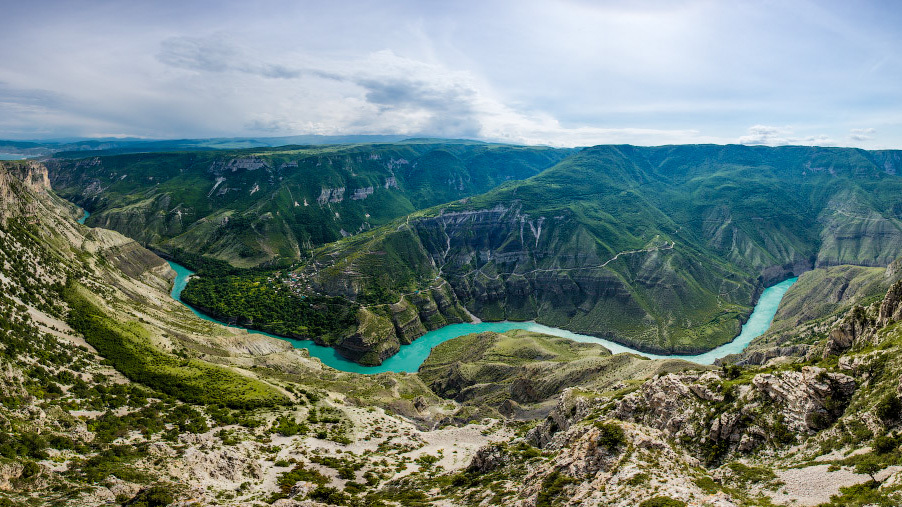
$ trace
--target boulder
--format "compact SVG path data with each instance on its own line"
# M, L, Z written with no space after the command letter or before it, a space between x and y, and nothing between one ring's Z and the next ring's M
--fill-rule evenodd
M499 444L490 444L479 449L473 457L468 467L470 472L485 473L500 468L510 463L512 460L505 447Z
M860 306L856 306L846 314L846 315L830 332L830 337L826 344L824 352L824 357L831 355L838 355L852 348L856 343L860 343L873 333L873 320L867 315L867 311Z
M799 432L812 432L826 427L842 414L857 386L855 379L847 375L838 373L829 373L821 367L804 367L800 372L788 371L771 374L759 374L753 378L752 383L759 392L778 405L778 411L785 417L786 423L792 430Z

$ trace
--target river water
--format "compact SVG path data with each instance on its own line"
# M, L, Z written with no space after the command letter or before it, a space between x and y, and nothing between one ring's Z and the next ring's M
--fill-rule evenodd
M363 366L341 356L334 348L321 346L310 340L299 340L277 336L253 330L248 331L288 341L296 348L307 348L312 356L318 358L325 364L341 371L369 374L388 372L416 372L435 346L453 338L468 334L488 331L501 332L517 329L528 330L571 339L575 341L601 344L613 353L630 352L654 359L676 358L703 364L712 364L717 359L727 355L741 352L754 338L764 333L769 328L783 295L798 278L790 278L764 290L749 319L743 327L740 335L730 342L705 353L696 355L658 355L641 352L605 339L576 333L531 322L516 322L512 321L452 324L427 333L409 345L402 345L399 352L378 366ZM168 261L177 275L171 294L174 299L181 302L181 294L193 272L174 262ZM193 313L202 319L227 325L200 312L185 304Z

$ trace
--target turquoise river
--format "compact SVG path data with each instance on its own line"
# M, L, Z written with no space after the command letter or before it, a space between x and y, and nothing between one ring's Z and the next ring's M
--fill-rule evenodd
M741 352L754 338L764 333L769 328L783 295L798 278L790 278L764 290L749 319L742 328L741 334L731 342L699 355L670 355L666 356L644 353L605 339L580 334L531 322L493 322L453 324L427 333L409 345L402 345L399 352L378 366L362 366L341 356L335 349L318 345L310 340L298 340L276 336L252 330L247 331L286 340L295 347L308 349L311 356L318 358L325 364L336 369L349 372L372 374L390 371L395 372L416 372L435 346L458 336L485 331L502 332L514 329L523 329L571 339L575 341L601 344L613 353L630 352L654 359L665 358L678 358L702 364L712 364L717 359L727 355ZM181 302L181 294L193 272L172 261L168 262L177 274L171 294L174 299ZM226 325L198 311L186 304L188 308L200 318Z

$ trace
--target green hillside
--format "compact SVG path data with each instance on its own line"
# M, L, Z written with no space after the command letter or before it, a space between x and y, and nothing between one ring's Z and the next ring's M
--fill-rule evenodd
M706 350L734 338L762 287L816 267L844 264L885 266L902 252L902 223L898 198L902 193L902 181L884 152L798 147L687 146L650 148L604 146L585 149L535 177L507 183L488 193L409 215L403 222L323 246L299 272L312 292L343 296L355 302L380 293L388 304L410 291L449 283L460 303L482 319L528 320L611 338L645 350L660 352L690 352ZM408 257L385 256L398 243L407 245Z
M248 267L269 262L292 262L301 258L314 247L385 224L391 220L422 208L484 192L505 181L530 177L565 157L571 150L490 145L482 143L422 140L397 144L298 146L227 151L203 151L127 154L76 159L61 157L47 162L54 190L93 213L87 224L116 230L150 247L165 252L179 249L228 261L237 266Z
M164 252L210 255L243 267L277 259L303 261L298 267L270 273L240 272L227 278L208 272L186 289L186 300L223 318L249 322L261 329L308 337L336 347L349 357L375 364L429 329L466 319L464 307L483 320L529 320L616 340L643 350L666 353L702 352L733 339L764 286L817 267L839 265L886 266L902 252L902 186L896 154L842 148L717 146L711 145L654 147L598 146L569 154L551 149L422 142L406 144L285 148L252 152L135 155L57 162L51 178L62 193L94 210L91 222L119 230ZM305 297L335 298L328 312L345 315L342 326L324 334L309 327L302 315L285 317L285 294L293 294L292 307L310 307ZM250 304L244 287L263 276L278 283L256 290ZM375 191L358 200L350 197L371 186ZM541 166L559 163L535 175Z

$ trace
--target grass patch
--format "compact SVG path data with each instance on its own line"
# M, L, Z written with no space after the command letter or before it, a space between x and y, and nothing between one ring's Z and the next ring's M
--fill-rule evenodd
M116 322L90 301L81 287L71 282L63 291L63 296L70 309L67 322L72 328L82 334L89 343L119 371L131 380L141 383L189 403L204 404L221 404L233 408L251 408L284 404L288 402L287 398L268 385L225 368L212 365L196 359L184 359L157 349L149 341L147 332L141 324Z

